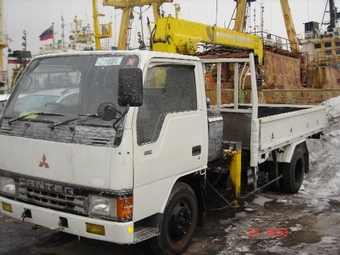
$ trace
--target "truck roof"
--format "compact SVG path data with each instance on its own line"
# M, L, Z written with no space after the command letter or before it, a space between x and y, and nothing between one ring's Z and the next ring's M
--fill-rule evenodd
M141 50L118 50L114 51L108 50L99 50L97 51L82 51L55 53L44 54L40 55L37 55L33 58L40 58L56 56L67 56L88 55L94 55L111 54L109 53L116 54L128 55L130 54L137 55L145 59L155 57L171 58L175 59L190 60L198 61L200 60L198 57L173 53L168 53L155 51Z

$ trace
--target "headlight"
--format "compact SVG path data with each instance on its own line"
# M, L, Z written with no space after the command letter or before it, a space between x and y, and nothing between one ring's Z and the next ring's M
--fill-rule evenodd
M0 176L0 191L8 194L15 195L16 193L16 188L14 179L6 177L4 177Z
M118 220L123 221L132 220L133 210L133 200L132 196L112 198L102 196L94 195L89 195L89 211L90 215L95 215L99 217L107 217L114 218Z
M116 200L115 198L110 198L94 195L89 195L89 210L90 214L101 216L113 217L113 218L117 217Z

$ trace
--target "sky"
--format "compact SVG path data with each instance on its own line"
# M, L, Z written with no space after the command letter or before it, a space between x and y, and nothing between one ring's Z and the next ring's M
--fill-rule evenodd
M27 49L34 54L38 53L40 47L49 41L39 41L39 35L53 23L55 28L55 39L61 39L61 16L63 16L65 25L65 38L68 38L72 23L75 17L83 20L83 26L89 24L93 28L92 9L92 0L2 0L3 4L3 33L6 38L11 38L12 42L9 42L9 48L13 50L22 50L22 38L24 29L27 34ZM233 16L235 5L234 0L174 0L173 3L169 3L163 4L162 9L165 15L170 15L174 16L174 3L178 3L181 8L179 18L211 25L216 24L220 27L228 27L229 24L234 25L230 21ZM286 34L279 0L259 0L252 4L250 15L250 22L248 29L253 32L255 26L259 29L261 26L261 16L263 16L263 26L264 30L286 38ZM290 0L290 6L295 27L296 33L302 33L304 28L303 23L310 21L321 22L327 0ZM114 34L118 35L121 16L121 10L116 10L110 6L103 6L101 0L98 0L98 6L99 12L105 14L105 18L100 18L100 23L107 23L112 21ZM141 31L140 12L140 7L135 7L134 12L135 19L132 26L131 41L132 47L137 47L137 32ZM148 5L142 8L142 22L145 27L147 16L153 22L153 15ZM119 40L115 35L110 41L111 46L115 46ZM147 28L143 29L145 40L149 36ZM340 0L335 0L335 5L340 7ZM264 8L264 14L259 13L262 5ZM7 54L4 50L4 56L6 59ZM325 21L330 20L326 17Z

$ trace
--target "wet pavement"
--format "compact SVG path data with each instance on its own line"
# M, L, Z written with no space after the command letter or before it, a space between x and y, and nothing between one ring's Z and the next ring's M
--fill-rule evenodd
M197 229L191 245L185 253L187 255L200 254L204 255L227 254L331 254L340 254L340 202L336 200L329 202L330 206L326 209L319 211L307 205L305 199L295 195L290 195L268 192L262 192L255 195L246 200L240 200L240 207L215 210L224 206L225 202L218 198L209 199L207 218L205 227ZM38 228L25 223L16 221L6 216L0 215L1 230L0 235L1 243L0 254L30 254L58 255L63 254L78 255L95 254L117 254L128 255L136 254L145 255L150 253L145 243L133 245L120 245L78 237L60 232L51 231L43 228Z

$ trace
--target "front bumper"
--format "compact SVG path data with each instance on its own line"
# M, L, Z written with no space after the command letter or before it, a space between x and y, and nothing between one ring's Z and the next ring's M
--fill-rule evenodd
M90 218L62 212L36 206L0 197L0 213L16 219L21 219L25 211L30 213L29 217L25 217L23 221L45 227L52 230L58 230L75 235L93 239L111 242L119 244L130 244L134 243L134 233L133 222L114 222ZM104 234L99 234L89 233L87 228L88 224L93 224L99 226L104 229ZM12 213L3 209L7 208L11 207Z

